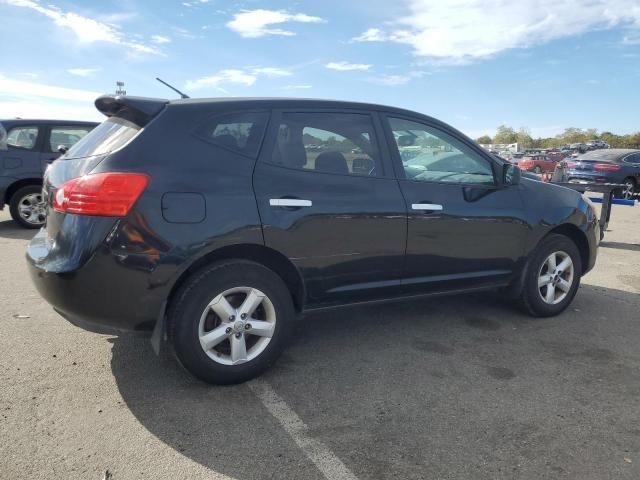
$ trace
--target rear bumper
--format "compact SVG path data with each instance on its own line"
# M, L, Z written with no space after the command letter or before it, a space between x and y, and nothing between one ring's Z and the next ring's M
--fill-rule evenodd
M90 331L108 334L135 333L146 333L152 330L157 319L161 314L166 293L152 288L149 279L149 272L131 268L111 252L103 242L87 259L80 256L63 260L56 259L55 244L47 238L46 230L42 229L34 238L28 246L26 258L31 279L41 296L61 315L73 324Z
M614 177L604 176L602 173L578 171L574 171L570 170L567 174L567 178L569 182L574 182L581 183L579 182L592 183L604 184L607 183L621 183L619 178Z

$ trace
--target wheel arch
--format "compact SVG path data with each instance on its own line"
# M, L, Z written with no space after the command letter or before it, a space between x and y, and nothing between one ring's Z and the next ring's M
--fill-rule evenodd
M247 260L255 262L264 266L275 272L283 280L291 295L296 311L301 312L304 308L306 293L304 282L301 274L291 261L278 251L262 245L254 244L240 244L221 247L197 259L180 275L173 285L168 297L167 305L171 304L174 296L180 288L192 275L206 266L226 260Z
M42 178L31 177L18 180L13 183L9 185L5 192L5 198L3 199L5 204L9 204L13 195L20 189L26 186L35 185L42 186Z
M589 258L590 256L589 245L586 234L576 226L572 224L562 224L551 229L540 241L541 242L550 235L555 234L559 234L567 237L574 242L580 254L582 273L589 264Z

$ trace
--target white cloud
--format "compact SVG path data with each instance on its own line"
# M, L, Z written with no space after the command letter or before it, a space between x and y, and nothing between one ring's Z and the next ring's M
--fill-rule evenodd
M16 80L0 74L0 118L22 117L88 120L101 120L101 115L95 108L93 102L102 93L98 92L50 85L28 81Z
M206 88L208 87L217 88L224 84L237 84L247 86L252 86L257 79L256 75L237 69L225 69L227 70L222 70L211 76L199 78L199 79L186 81L185 89L190 90L196 90Z
M252 72L257 75L264 75L268 77L281 77L293 75L290 71L281 68L271 67L259 67L252 69Z
M171 38L166 36L158 35L154 35L150 38L152 42L160 45L162 44L166 44L171 42Z
M92 102L102 93L91 91L53 86L45 84L27 81L15 80L0 74L0 95L2 98L7 97L37 97L50 98L59 100L82 101L87 101Z
M101 69L95 68L72 68L67 70L68 73L76 76L85 77L91 76L93 74L99 71Z
M307 23L320 23L325 21L322 18L299 13L295 14L290 13L285 10L273 10L258 9L254 10L247 10L234 14L234 19L227 23L227 27L246 38L256 38L268 35L293 36L297 33L280 28L272 28L271 25L275 25L292 22Z
M329 62L324 66L328 69L342 71L366 71L370 69L373 65L367 64L350 63L345 61L341 61L339 62Z
M408 0L409 15L399 19L388 29L371 28L353 39L353 41L390 41L410 45L413 49L414 54L437 62L457 64L489 57L507 49L529 47L565 37L578 35L591 30L612 28L620 25L640 27L640 5L637 0L520 0L516 1L492 0L450 0L446 1L420 0ZM626 43L634 43L635 38L633 32L625 38Z
M293 75L290 71L282 68L272 67L253 67L244 69L225 69L218 72L213 75L199 78L194 80L190 80L185 83L185 89L190 90L195 90L207 88L214 88L227 93L226 90L222 89L222 85L234 84L248 87L253 85L260 77L273 78L279 78Z
M4 0L7 4L18 7L28 8L37 12L52 20L59 27L69 29L75 34L80 41L86 43L103 42L115 44L127 47L137 53L152 54L162 54L156 48L137 41L132 41L115 26L111 24L103 23L88 17L83 16L73 12L65 12L53 5L44 6L37 2L32 0Z
M409 82L414 79L423 77L428 74L428 72L420 71L411 71L401 74L386 74L378 75L369 79L373 83L386 86L396 86L403 85Z
M379 42L387 40L387 36L385 35L383 31L377 28L370 28L364 32L360 35L353 38L352 41L357 42Z
M284 90L304 90L311 89L312 87L312 85L288 85L281 88Z

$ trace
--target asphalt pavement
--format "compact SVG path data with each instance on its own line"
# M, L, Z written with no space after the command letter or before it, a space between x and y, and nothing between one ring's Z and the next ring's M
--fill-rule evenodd
M294 343L271 370L255 382L231 387L209 387L188 376L167 353L156 358L147 339L104 336L85 332L63 321L35 292L26 273L24 250L33 231L22 230L11 222L6 210L0 216L0 479L335 479L639 479L640 470L640 208L615 206L595 270L586 276L573 304L565 314L551 319L531 319L504 302L498 294L478 294L335 310L311 315L301 320Z

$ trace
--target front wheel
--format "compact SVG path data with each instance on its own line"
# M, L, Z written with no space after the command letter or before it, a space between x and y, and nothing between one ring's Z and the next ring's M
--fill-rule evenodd
M230 384L243 382L257 376L269 367L283 351L294 327L295 312L289 291L280 277L268 268L253 262L238 260L213 265L198 273L180 289L169 311L169 326L175 352L180 361L193 375L206 382L214 384Z
M521 304L526 312L533 316L540 317L548 317L556 315L564 311L572 301L578 289L582 272L580 255L574 242L566 236L554 234L544 239L532 255L528 263L521 297Z
M44 225L46 217L46 207L43 200L42 191L42 187L38 185L27 185L17 190L11 197L9 203L10 209L10 213L13 219L24 228L35 229L42 227Z

